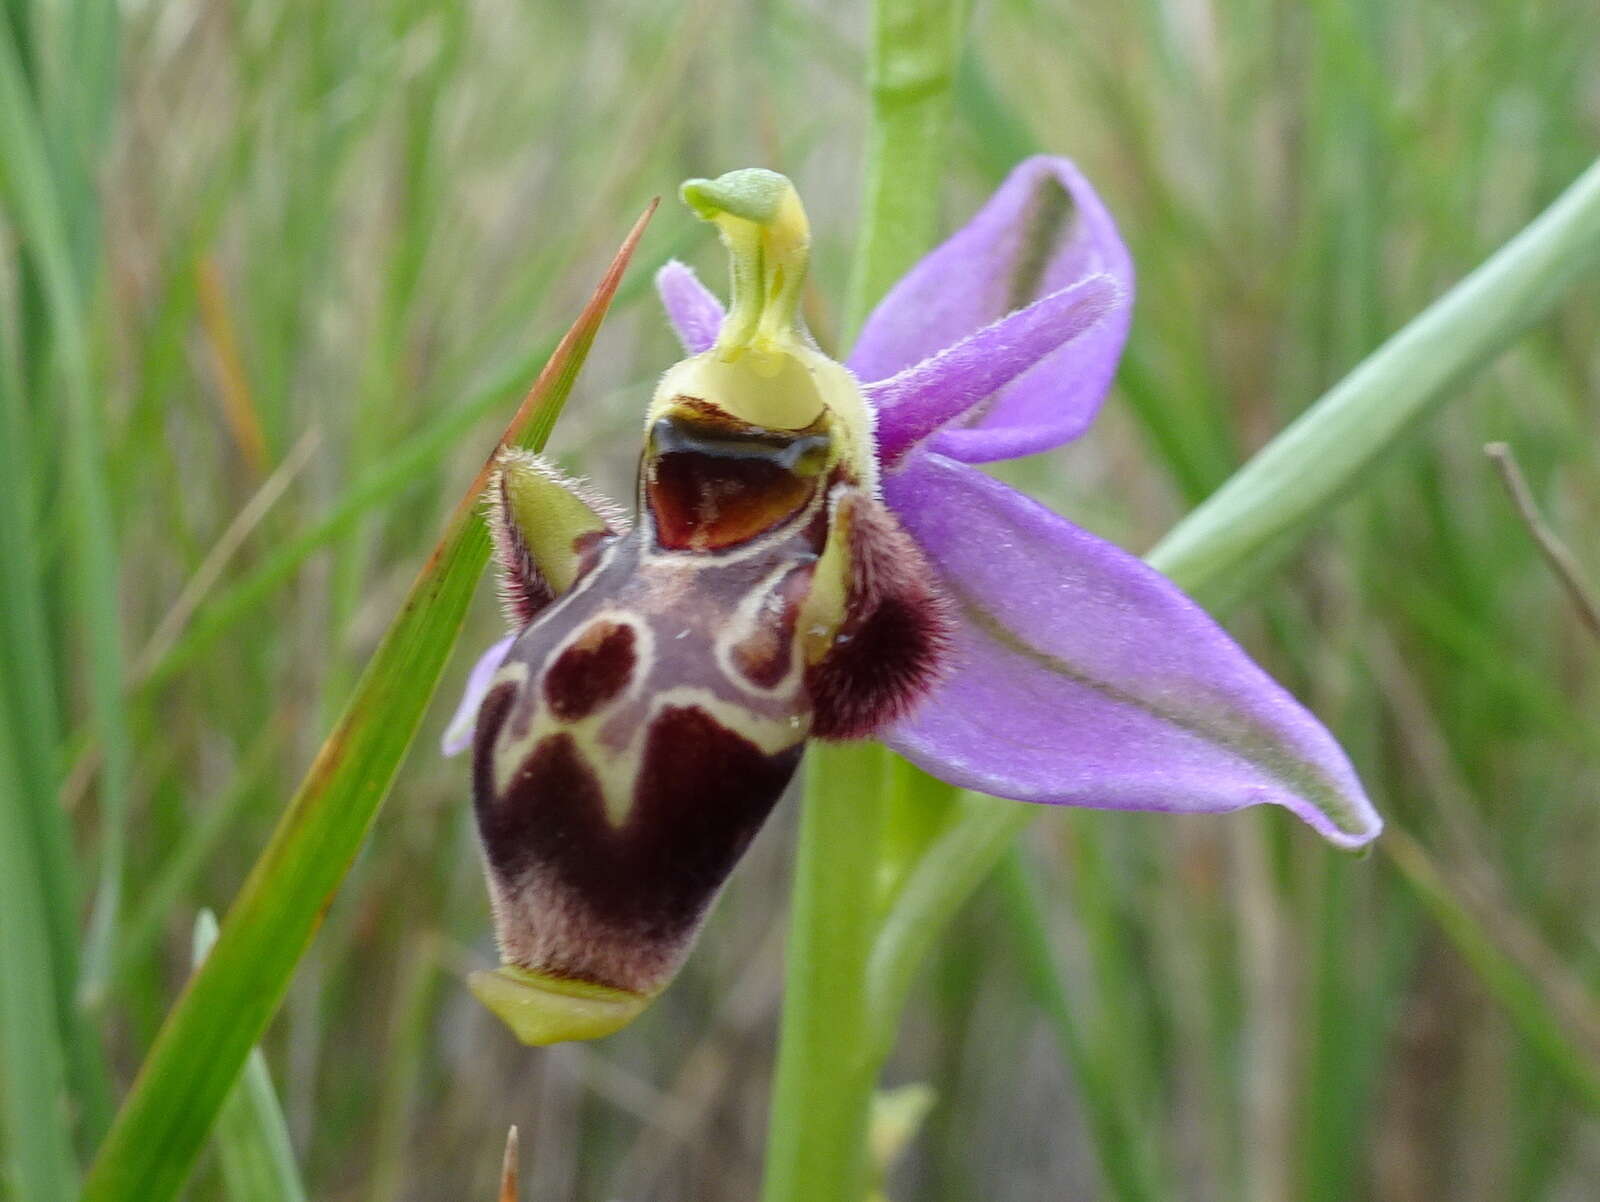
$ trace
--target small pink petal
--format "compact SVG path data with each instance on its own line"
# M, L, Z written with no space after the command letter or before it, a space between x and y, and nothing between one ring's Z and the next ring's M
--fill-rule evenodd
M1122 302L1090 331L1061 345L999 390L975 421L941 430L930 445L945 455L968 462L1002 459L1047 449L1079 436L1091 423L1115 373L1131 318L1133 271L1131 259L1106 208L1076 167L1066 159L1038 156L1021 162L969 224L922 260L898 282L869 317L848 363L860 380L883 381L963 341L1008 314L1099 274L1109 275L1118 285Z
M719 300L699 280L692 268L678 260L670 260L658 271L655 280L657 290L672 325L685 349L692 354L698 354L710 348L716 341L724 315L724 309Z
M962 417L1050 355L1097 331L1106 321L1115 319L1127 302L1118 284L1110 275L1092 275L1007 316L888 379L864 387L877 412L878 456L887 469L892 470L902 459L942 429Z
M492 644L473 667L460 702L441 739L442 753L446 756L454 756L468 749L472 743L478 711L491 686L494 677L516 638L513 633Z

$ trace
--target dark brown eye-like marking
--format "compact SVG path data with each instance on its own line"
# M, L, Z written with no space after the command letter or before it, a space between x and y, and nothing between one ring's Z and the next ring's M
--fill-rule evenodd
M811 565L804 565L788 571L761 601L752 630L731 647L731 659L738 672L757 687L768 689L776 687L790 671L794 657L794 633L799 610L809 590L813 572Z
M562 720L573 721L583 718L620 693L628 684L636 662L635 635L631 625L600 620L594 622L551 663L544 682L544 693L552 712Z

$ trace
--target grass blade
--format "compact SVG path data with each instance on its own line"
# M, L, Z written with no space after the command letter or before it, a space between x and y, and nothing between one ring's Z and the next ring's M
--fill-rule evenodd
M15 381L8 370L0 369L0 477L9 482L0 492L0 571L6 580L4 605L0 605L0 916L0 1087L0 1130L5 1174L30 1197L65 1197L73 1170L67 1138L63 1072L68 1071L79 1017L73 1005L77 974L75 904L70 835L64 810L39 800L53 798L60 731L45 612L49 603L39 562L35 495L22 456L24 439Z
M1395 830L1380 843L1397 871L1505 1011L1522 1035L1589 1111L1600 1114L1600 1050L1580 1032L1570 1030L1539 984L1514 960L1466 905L1423 848L1408 833Z
M306 1195L295 1160L289 1134L262 1051L257 1046L249 1052L243 1073L216 1118L215 1139L229 1198L236 1202L305 1202ZM210 910L202 910L196 920L193 938L193 960L198 970L218 939L218 923Z
M284 586L312 555L353 528L363 516L402 493L411 482L442 459L483 417L505 403L522 380L551 354L549 345L499 371L489 382L386 453L382 462L364 471L326 512L300 533L271 552L248 575L217 594L193 615L193 625L147 666L138 683L144 691L163 685L215 644L216 640L262 606L274 591ZM618 304L646 288L652 273L642 271L617 293Z
M1262 571L1296 529L1320 518L1409 427L1555 307L1557 302L1600 261L1600 160L1596 162L1531 224L1373 353L1172 530L1150 556L1153 565L1195 592Z
M873 1022L874 1052L881 1060L890 1053L899 1028L899 1018L921 965L967 898L982 884L1021 833L1037 815L1028 806L975 794L962 794L958 817L941 833L915 865L889 907L875 940L868 969L868 1005Z
M212 801L192 824L185 825L183 834L143 891L138 903L124 924L115 979L124 979L134 967L146 961L160 942L168 916L184 912L184 903L213 853L228 835L233 834L245 808L264 790L263 781L287 734L286 723L274 717L242 757L231 784Z
M85 1188L85 1202L166 1202L179 1190L246 1056L269 1022L333 894L351 864L404 757L439 679L489 554L489 536L479 513L479 500L492 466L491 454L452 514L445 532L355 688L355 692L229 912L216 947L171 1011L93 1166ZM542 446L578 373L654 205L638 220L587 307L553 354L497 445Z
M116 537L101 445L100 417L93 404L91 357L83 301L89 259L81 247L98 222L87 218L73 225L62 213L83 210L93 201L92 189L58 181L41 104L35 104L23 53L10 25L0 21L0 196L20 238L24 275L38 284L39 338L23 340L23 366L31 386L43 394L30 408L8 378L5 422L10 454L21 457L23 438L38 446L42 435L59 437L68 535L69 585L59 607L76 618L87 666L88 700L94 732L105 750L101 777L102 877L94 931L109 937L120 895L124 817L131 763L123 691ZM52 812L54 749L41 743L55 723L50 690L35 679L12 683L25 734L11 752L21 833L31 833L39 866L43 920L51 937L37 970L53 978L58 1030L82 1125L97 1135L105 1120L107 1089L97 1041L78 1005L79 980L76 891L72 884L70 836L60 815ZM35 565L23 561L18 578L17 622L26 641L16 655L37 676L45 646L38 638L37 598L26 595L40 578ZM6 475L20 484L11 505L27 504L26 472ZM54 1116L71 1126L69 1112L54 1107L36 1117ZM66 418L55 431L57 401Z
M1013 843L996 876L1025 979L1054 1037L1078 1093L1109 1195L1121 1202L1154 1202L1171 1195L1161 1187L1151 1151L1155 1141L1128 1098L1128 1084L1119 1078L1119 1060L1104 1047L1091 1046L1074 1013L1050 940L1045 907L1038 887L1021 853Z
M65 1071L53 985L47 900L40 872L31 855L27 813L31 798L19 775L10 732L13 725L4 693L0 697L0 816L0 958L0 1095L6 1140L5 1170L19 1195L37 1202L65 1202L72 1194L75 1172L68 1131Z

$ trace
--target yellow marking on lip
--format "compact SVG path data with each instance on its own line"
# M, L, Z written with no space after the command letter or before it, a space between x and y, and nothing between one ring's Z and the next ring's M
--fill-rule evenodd
M652 624L630 609L608 606L597 611L546 654L540 665L546 669L569 649L584 646L599 626L627 626L634 632L634 667L625 688L591 713L571 722L554 717L542 692L545 671L534 673L519 662L519 700L535 708L527 729L518 739L504 735L494 749L494 784L497 793L503 793L546 736L559 733L570 734L606 799L607 815L613 826L623 825L630 807L634 750L616 756L599 743L599 730L616 710L630 701L646 680L655 654Z

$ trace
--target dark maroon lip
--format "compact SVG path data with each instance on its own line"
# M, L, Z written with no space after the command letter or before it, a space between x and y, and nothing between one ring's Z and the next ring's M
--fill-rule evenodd
M569 732L547 734L500 793L491 793L493 748L510 706L512 685L502 685L486 700L476 753L477 819L490 866L507 890L517 891L537 879L541 896L560 903L541 918L542 963L527 967L625 989L646 990L659 983L652 979L694 932L708 906L782 794L798 765L803 743L770 755L696 706L664 708L651 723L626 818L613 826L599 777ZM502 940L514 954L521 933L502 931Z

